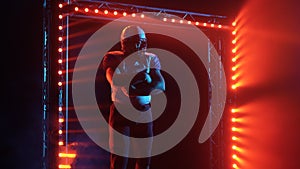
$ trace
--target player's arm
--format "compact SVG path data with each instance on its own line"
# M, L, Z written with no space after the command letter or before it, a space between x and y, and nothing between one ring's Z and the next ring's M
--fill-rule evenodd
M152 90L157 89L163 91L165 91L165 81L159 69L151 69L149 75L150 73L150 76L152 80L150 84L149 85L151 89Z

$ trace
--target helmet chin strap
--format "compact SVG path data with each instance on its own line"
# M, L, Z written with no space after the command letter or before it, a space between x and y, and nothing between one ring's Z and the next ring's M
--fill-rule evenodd
M141 43L138 43L135 45L137 50L139 51L141 46Z

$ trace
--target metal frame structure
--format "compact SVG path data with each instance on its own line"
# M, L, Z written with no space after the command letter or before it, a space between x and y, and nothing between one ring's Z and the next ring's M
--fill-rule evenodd
M228 19L226 16L218 15L208 14L193 12L178 10L162 8L151 7L138 5L121 3L116 2L112 2L96 0L75 0L70 4L79 6L83 5L87 6L91 8L104 9L115 10L119 11L132 12L140 13L138 12L155 12L158 14L162 13L169 14L174 14L183 18L184 19L191 18L189 19L195 20L200 18L204 19L208 21L208 23L219 23L223 22Z
M43 145L42 152L43 163L42 165L43 169L46 169L47 163L48 138L47 133L48 127L49 101L49 74L48 76L49 70L49 55L50 55L48 50L49 48L48 38L49 32L49 12L47 4L47 1L44 1L43 8L44 6L43 32L43 52L42 56L43 60L43 82L42 86L43 90L43 95L42 99L43 103L43 117L42 121L43 129L43 142L42 147Z
M58 167L58 159L56 159L59 152L58 144L60 144L60 140L65 141L61 144L65 145L65 153L68 153L68 149L67 145L68 141L68 132L64 132L64 135L59 135L58 130L68 130L68 83L64 85L56 85L61 82L68 82L68 77L68 75L57 77L57 71L63 69L68 73L68 35L69 37L68 27L69 17L74 16L90 18L94 18L97 17L104 20L104 16L89 16L83 13L75 14L70 11L75 7L88 7L92 9L125 11L129 13L146 12L153 12L174 15L178 16L184 19L190 20L194 22L199 22L211 25L222 24L225 29L231 27L227 24L232 21L225 16L205 14L200 13L176 10L150 7L130 4L92 0L61 0L60 3L65 7L58 7L59 3L55 3L48 0L44 0L44 15L43 30L44 34L43 53L43 67L44 71L43 88L43 153L43 169L62 168L68 168L68 166L62 166ZM225 145L222 143L222 139L224 132L224 123L221 119L220 128L213 135L210 139L210 169L219 169L224 168L224 152L219 150L223 150ZM57 35L65 37L66 40L59 43L65 48L64 52L57 52L56 48L58 47L56 37L57 39ZM57 31L58 22L63 23L67 27L62 31ZM220 72L209 72L209 76L220 76ZM62 14L65 15L64 19L57 21L58 16ZM64 64L57 64L57 60L64 60ZM208 44L209 52L214 44ZM222 56L220 56L220 64L222 64ZM58 121L61 119L65 119L65 121ZM219 50L222 50L220 46Z
M224 126L224 123L222 119L219 124L219 128L218 130L216 129L214 133L209 139L210 141L209 145L209 149L210 155L209 153L210 165L210 169L215 169L215 168L219 169L224 168L224 159L219 157L225 156L223 151L216 151L216 149L221 148L221 150L225 146L222 142ZM208 71L209 79L212 79L212 76L217 76L219 79L226 78L222 76L222 55L221 57L222 49L222 44L221 40L217 40L219 41L212 43L214 42L209 41L208 46L208 58L209 64L211 61L211 50L215 47L217 47L217 50L219 54L218 57L219 67L220 67L219 71L211 71L211 67L208 68ZM210 121L215 117L208 117ZM220 84L210 84L213 85L220 86ZM212 112L211 116L215 116ZM217 106L221 106L220 104ZM211 128L210 126L210 130L212 130ZM212 124L212 122L209 123Z
M42 95L43 113L42 111L43 115L42 123L43 129L42 128L43 133L42 156L43 161L42 162L42 168L45 169L47 168L49 160L48 158L49 156L48 152L49 150L49 138L48 134L49 130L49 117L50 109L49 111L50 104L49 106L50 97L49 99L50 91L50 44L49 39L51 26L50 25L51 11L49 8L49 3L51 3L47 0L44 0L43 7L43 51L42 55L43 65L43 78L42 89L43 97Z

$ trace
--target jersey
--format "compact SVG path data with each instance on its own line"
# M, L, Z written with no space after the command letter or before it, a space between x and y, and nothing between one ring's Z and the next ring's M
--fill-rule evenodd
M110 68L116 72L114 73L121 74L136 74L141 71L145 71L149 73L150 69L160 69L161 67L160 62L158 58L155 54L147 52L146 52L141 55L133 55L128 58L126 57L122 51L112 51L107 53L104 57L103 62L103 66L105 70L105 71L109 68ZM115 86L111 84L111 97L112 101L123 104L128 104L128 96L129 98L128 86ZM151 101L151 96L149 95L147 96L135 96L138 101L141 102L138 104L149 104Z

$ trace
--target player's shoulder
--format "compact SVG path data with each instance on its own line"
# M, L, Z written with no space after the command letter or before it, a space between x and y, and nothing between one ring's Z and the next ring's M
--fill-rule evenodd
M117 57L122 56L125 54L121 51L110 51L106 53L105 56L106 57Z
M157 55L153 53L149 52L145 52L145 54L147 57L149 59L154 62L159 62L159 59Z
M153 53L149 52L145 52L145 54L148 58L152 59L156 59L157 57L157 55Z

